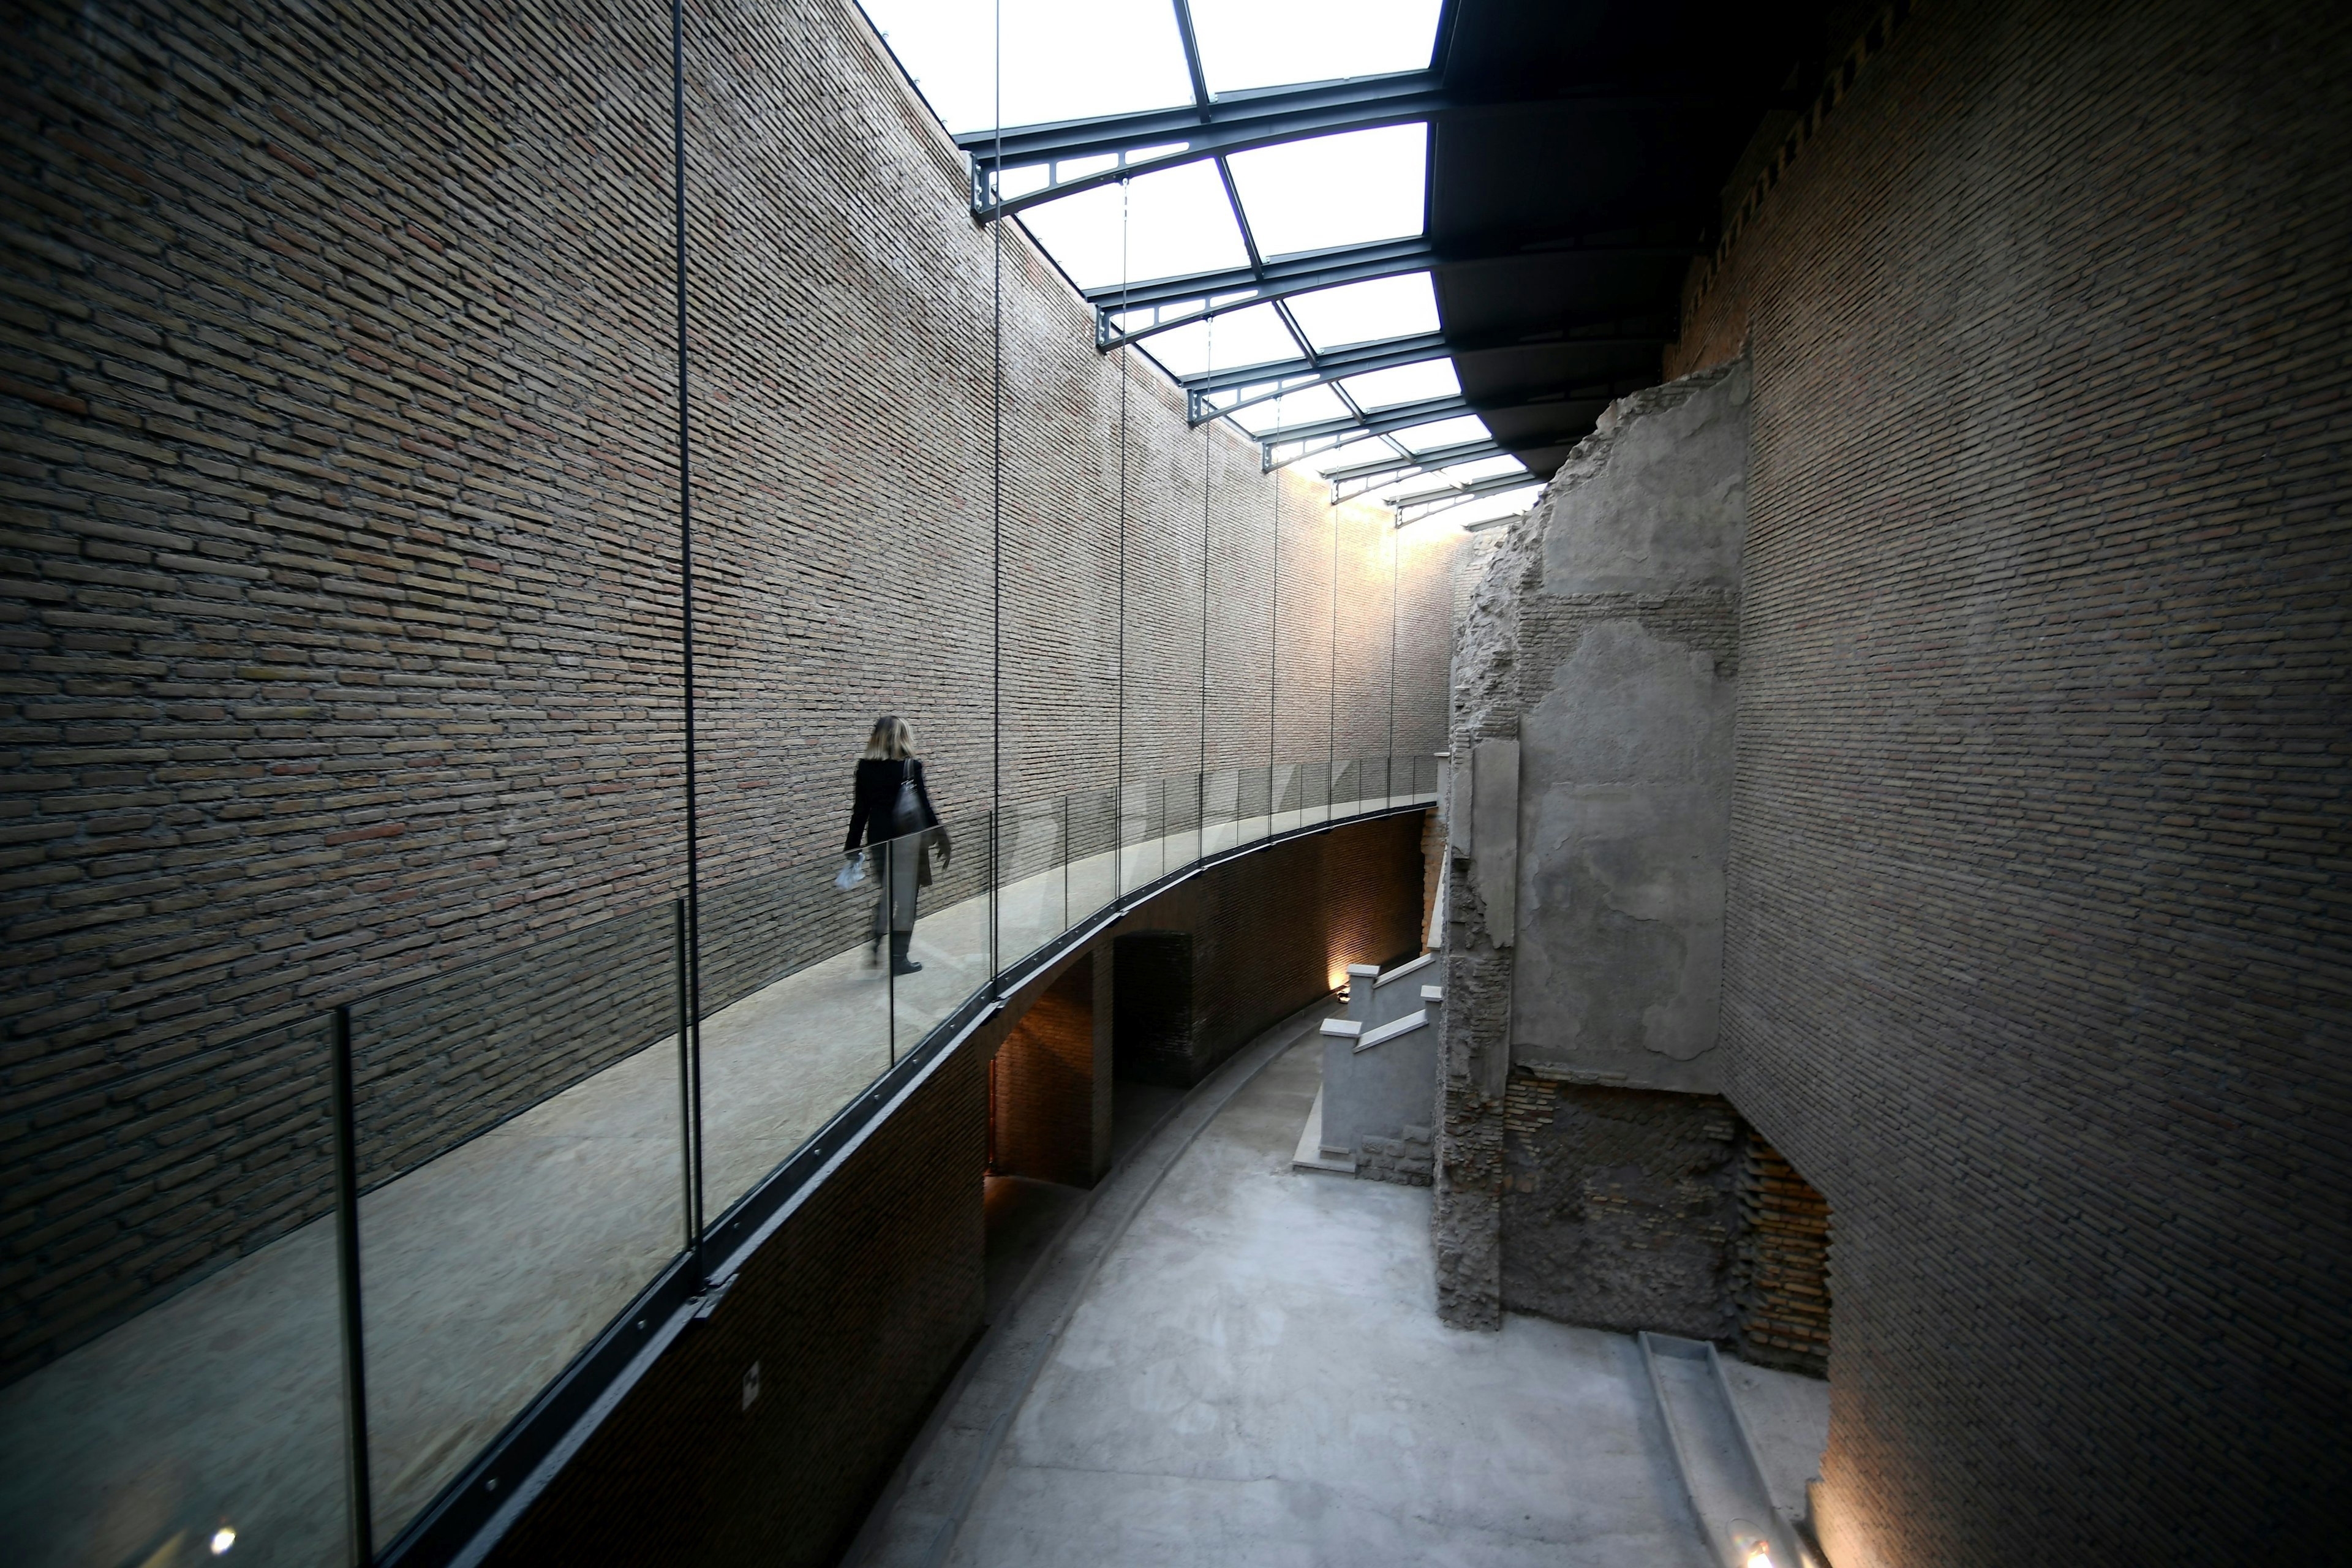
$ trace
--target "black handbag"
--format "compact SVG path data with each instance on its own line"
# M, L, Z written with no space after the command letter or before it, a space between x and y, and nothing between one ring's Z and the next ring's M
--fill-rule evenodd
M915 763L911 760L902 763L903 775L892 811L893 837L902 837L920 830L924 826L921 804L915 779Z

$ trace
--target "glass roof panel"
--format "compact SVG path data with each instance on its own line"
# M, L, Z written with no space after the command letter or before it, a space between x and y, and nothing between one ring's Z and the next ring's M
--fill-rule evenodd
M1255 436L1273 429L1346 416L1349 411L1328 385L1317 385L1236 412L1231 419Z
M1277 464L1323 477L1333 468L1392 455L1395 448L1383 437L1359 437L1335 447L1325 447L1300 456L1296 444L1278 445L1274 453Z
M1460 395L1460 387L1451 361L1441 359L1423 362L1347 378L1340 384L1349 396L1364 408L1386 407Z
M1430 274L1423 272L1376 279L1293 296L1287 304L1301 330L1318 350L1437 331L1440 326Z
M1400 442L1412 451L1421 452L1490 438L1490 433L1481 419L1474 416L1460 416L1393 432Z
M1301 351L1272 304L1262 304L1178 327L1143 340L1140 346L1174 376L1184 377L1208 371L1295 361L1302 357Z
M1428 141L1427 125L1415 123L1335 134L1233 153L1227 161L1261 255L1271 257L1420 235L1424 227L1424 174Z
M1273 5L1262 0L1192 0L1191 7L1206 80L1212 92L1421 69L1431 65L1440 0L1286 0Z
M1246 249L1214 163L1206 160L1129 180L1124 251L1125 278L1137 282L1248 265ZM1119 184L1109 184L1045 203L1020 215L1019 220L1083 289L1115 286L1122 280L1122 195Z
M1440 471L1440 478L1458 483L1468 483L1506 474L1524 471L1524 465L1517 458L1507 455L1498 455L1453 466Z
M1003 124L1020 126L1190 103L1192 92L1171 5L1165 0L1002 0ZM996 7L963 0L861 0L864 10L948 130L958 134L996 125Z

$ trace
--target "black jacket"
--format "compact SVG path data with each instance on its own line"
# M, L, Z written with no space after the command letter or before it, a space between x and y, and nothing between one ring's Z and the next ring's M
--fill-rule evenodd
M900 786L911 775L920 809L922 828L937 828L940 822L929 798L920 760L862 759L857 763L854 781L854 805L844 852L854 853L863 842L884 843L894 836L893 816Z

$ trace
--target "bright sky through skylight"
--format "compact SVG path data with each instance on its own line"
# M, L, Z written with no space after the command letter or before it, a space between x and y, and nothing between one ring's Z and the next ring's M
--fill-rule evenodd
M1299 349L1271 304L1250 307L1205 321L1192 322L1144 339L1141 346L1171 374L1184 377L1208 371L1298 360Z
M1003 123L1017 126L1180 105L1192 100L1190 82L1170 0L1003 0ZM996 8L993 0L861 0L866 14L949 130L960 133L995 126Z
M1451 361L1436 359L1344 379L1340 386L1359 405L1367 408L1383 408L1460 395L1460 387Z
M1214 163L1202 161L1128 181L1125 245L1127 280L1138 282L1189 273L1246 266L1247 255ZM1122 281L1122 195L1118 184L1097 187L1028 209L1021 220L1081 289L1108 288Z
M1284 143L1234 154L1228 159L1234 183L1261 255L1273 257L1422 234L1428 128L1416 122Z
M1328 385L1314 385L1235 413L1233 420L1255 436L1271 430L1346 416L1348 410Z
M1487 439L1489 433L1483 421L1474 416L1461 416L1395 432L1397 438L1409 448L1416 452L1423 452Z
M1192 0L1191 7L1207 84L1213 94L1252 88L1422 69L1430 66L1440 0Z
M1428 273L1416 273L1335 288L1293 297L1289 303L1293 317L1318 351L1349 344L1437 331L1439 323L1433 286Z

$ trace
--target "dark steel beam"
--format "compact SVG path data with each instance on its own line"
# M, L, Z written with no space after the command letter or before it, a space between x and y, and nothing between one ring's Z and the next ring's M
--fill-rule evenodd
M1540 486L1548 481L1528 471L1514 475L1498 475L1429 491L1381 498L1402 513L1425 504L1441 501L1467 500L1527 486Z
M1179 378L1188 390L1188 421L1195 425L1318 385L1351 376L1447 357L1448 351L1440 334L1425 334L1411 338L1385 341L1320 354L1313 361L1291 361L1280 364L1208 373L1195 378ZM1257 388L1228 405L1211 406L1206 395L1236 387Z
M1351 434L1378 435L1460 416L1482 413L1458 395L1369 412L1358 417L1324 420L1267 431L1255 437L1263 448L1293 442L1313 441L1324 437Z
M1256 268L1241 268L1086 290L1085 297L1097 308L1097 348L1105 352L1160 331L1267 301L1338 286L1420 271L1440 271L1576 256L1646 259L1685 259L1698 252L1696 245L1591 243L1573 235L1439 249L1423 237L1383 241L1272 259ZM1220 295L1241 296L1138 331L1120 332L1108 318L1112 308L1121 311L1197 300L1205 300Z
M1486 457L1508 454L1509 449L1490 438L1431 450L1418 455L1379 458L1327 470L1324 477L1337 484L1426 467L1444 468Z

